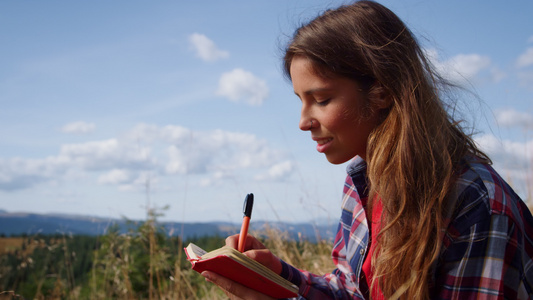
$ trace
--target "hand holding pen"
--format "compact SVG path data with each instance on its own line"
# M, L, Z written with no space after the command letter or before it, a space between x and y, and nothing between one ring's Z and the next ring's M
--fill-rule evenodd
M238 245L238 251L240 252L244 252L248 230L249 224L251 217L252 210L254 197L252 193L251 193L246 196L243 207L243 212L244 214L241 229L239 236Z

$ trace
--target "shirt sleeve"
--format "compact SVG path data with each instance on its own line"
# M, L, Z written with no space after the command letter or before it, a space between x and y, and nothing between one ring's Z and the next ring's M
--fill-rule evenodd
M295 284L299 287L299 295L297 299L305 299L309 300L320 299L365 299L362 295L354 291L355 287L352 280L347 275L336 269L331 273L319 276L305 271L299 270L283 261L282 262L282 271L281 276Z
M337 268L329 274L321 275L316 275L309 272L297 269L282 261L282 276L299 287L299 299L364 299L359 286L359 275L361 271L361 267L367 247L369 235L365 212L362 202L367 198L366 163L361 158L357 157L347 166L347 175L344 185L341 217L334 241L332 253L332 259Z
M300 270L281 260L282 270L280 275L293 283L299 287L299 299L315 300L316 299L365 299L359 289L357 272L361 269L360 266L364 252L364 243L359 243L352 239L348 239L348 245L346 245L345 235L355 237L357 234L350 235L350 230L345 232L343 223L341 222L334 242L332 254L332 259L337 268L330 273L323 275L316 275L304 270ZM344 212L343 216L349 218L351 214ZM346 254L347 248L350 249L348 256ZM357 226L350 226L351 230Z

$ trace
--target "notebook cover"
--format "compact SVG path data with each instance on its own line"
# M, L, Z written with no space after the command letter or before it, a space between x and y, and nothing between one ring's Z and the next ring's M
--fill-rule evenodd
M276 298L289 298L298 296L294 292L283 287L246 267L238 262L225 255L220 255L209 259L191 260L187 253L187 255L192 265L192 269L200 273L206 270L211 271L267 295Z

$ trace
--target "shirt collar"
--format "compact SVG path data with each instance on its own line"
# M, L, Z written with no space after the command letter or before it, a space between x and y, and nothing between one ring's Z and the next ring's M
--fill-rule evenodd
M347 174L353 177L355 175L359 173L367 174L366 173L367 165L366 161L359 156L355 156L349 163L346 168L346 170Z
M348 174L351 178L354 185L358 193L361 198L366 198L368 195L367 167L367 163L359 156L355 156L349 163L346 168Z

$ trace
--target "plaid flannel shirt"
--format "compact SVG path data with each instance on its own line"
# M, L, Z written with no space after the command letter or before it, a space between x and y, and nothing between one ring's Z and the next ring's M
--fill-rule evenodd
M501 177L488 165L474 158L464 162L459 178L449 200L454 207L448 228L443 237L443 243L439 260L435 263L430 293L432 299L533 299L533 218L527 207ZM361 269L366 253L369 248L369 230L363 204L367 197L366 163L357 156L347 167L348 174L344 187L341 218L333 247L332 258L337 268L332 273L321 276L297 269L282 261L282 276L300 287L298 299L364 299L362 289L366 284L361 276Z

